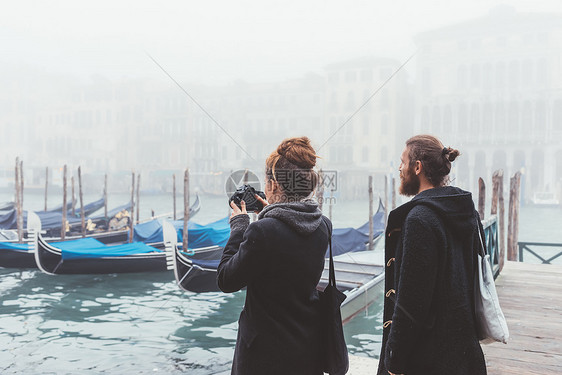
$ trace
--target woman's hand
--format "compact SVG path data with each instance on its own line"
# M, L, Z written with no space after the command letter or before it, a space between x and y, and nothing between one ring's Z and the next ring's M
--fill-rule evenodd
M261 202L263 206L262 209L266 207L266 206L270 204L269 203L261 197L259 195L255 194L255 198L260 202ZM262 210L258 211L255 212L258 213Z
M230 218L232 218L238 215L246 214L247 216L246 205L246 204L244 200L242 200L241 203L241 208L238 207L234 202L233 200L230 204L230 205L233 210L233 211Z
M395 374L389 371L387 372L391 375L404 375L402 374Z

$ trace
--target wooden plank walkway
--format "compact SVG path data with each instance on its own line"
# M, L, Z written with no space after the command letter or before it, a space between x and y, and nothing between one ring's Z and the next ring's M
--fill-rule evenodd
M497 280L496 284L501 306L508 323L510 338L507 345L498 343L483 346L489 375L502 374L558 374L562 374L562 266L552 265L541 265L513 262L506 262L505 266Z

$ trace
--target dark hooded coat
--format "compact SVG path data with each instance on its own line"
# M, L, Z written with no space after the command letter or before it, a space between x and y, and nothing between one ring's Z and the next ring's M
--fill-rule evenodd
M250 224L248 215L238 215L231 219L231 235L225 247L218 271L218 287L225 292L235 292L247 286L245 305L240 315L238 333L232 369L232 374L262 374L321 375L320 362L321 333L319 323L320 312L316 287L322 274L331 223L321 213L313 201L267 205L259 216L259 220Z
M471 194L455 187L441 187L424 191L390 213L386 233L385 253L386 267L383 337L378 374L388 375L388 370L395 374L418 375L436 375L441 374L474 375L486 374L485 360L475 331L473 296L475 271L477 266L478 228L479 219L473 203Z

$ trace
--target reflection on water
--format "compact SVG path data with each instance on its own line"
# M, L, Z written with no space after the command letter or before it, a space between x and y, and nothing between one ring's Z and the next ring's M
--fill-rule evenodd
M205 374L228 373L235 343L238 317L244 302L245 292L230 294L214 293L196 294L183 292L175 285L172 272L137 274L99 275L67 275L49 276L36 271L0 270L0 345L5 349L0 352L0 373L25 372L33 368L33 372L82 373L107 371L112 373L147 372ZM376 357L380 348L380 320L381 300L370 307L368 315L362 314L344 327L351 352Z
M236 333L236 323L243 301L243 294L228 295L220 293L200 295L181 292L172 280L172 273L104 275L72 275L48 276L36 271L23 271L0 270L0 341L3 349L0 359L2 373L23 371L33 368L35 372L110 371L114 372L159 371L166 373L191 369L190 373L211 374L222 368L228 369Z

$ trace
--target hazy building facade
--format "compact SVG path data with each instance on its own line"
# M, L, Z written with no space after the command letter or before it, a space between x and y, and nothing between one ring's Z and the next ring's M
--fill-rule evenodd
M383 187L384 176L392 173L396 174L403 142L412 132L411 87L408 83L407 73L402 71L391 77L400 67L399 61L387 58L362 58L329 65L325 68L326 80L326 112L325 139L329 142L325 143L326 164L340 172L340 180L345 182L339 190L348 195L365 197L367 193L367 176L371 174L380 177L375 186Z
M455 170L456 184L474 190L479 176L489 181L493 171L500 168L509 176L521 169L524 173L523 198L531 199L533 192L546 191L554 192L561 188L562 167L562 15L519 13L509 7L499 7L479 19L419 34L415 40L419 48L416 79L416 132L436 134L447 143L460 149L463 155L459 158Z

